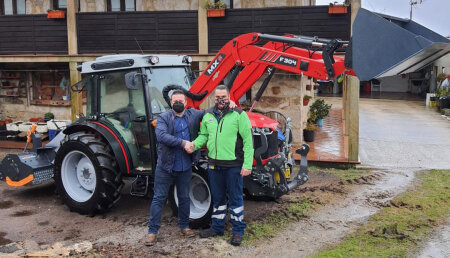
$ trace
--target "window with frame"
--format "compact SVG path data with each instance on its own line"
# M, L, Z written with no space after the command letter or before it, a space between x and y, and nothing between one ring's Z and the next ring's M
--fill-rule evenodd
M53 9L56 10L66 10L67 8L67 0L53 0Z
M136 11L136 0L107 0L107 11L110 12L129 11Z
M25 1L27 0L0 0L0 15L9 15L26 14L26 5Z

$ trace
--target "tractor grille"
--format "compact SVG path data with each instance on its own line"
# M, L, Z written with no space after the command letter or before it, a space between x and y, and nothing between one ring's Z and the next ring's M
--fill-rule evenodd
M278 154L278 137L277 132L270 131L270 133L267 133L266 131L266 135L268 143L268 148L266 152L261 155L263 160L264 159L265 159L273 156L277 154ZM254 148L256 149L260 147L261 145L261 138L258 136L254 136L256 137L253 137Z

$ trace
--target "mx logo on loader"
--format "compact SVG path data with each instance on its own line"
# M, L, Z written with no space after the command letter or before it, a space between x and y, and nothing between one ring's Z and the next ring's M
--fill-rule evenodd
M209 76L213 73L214 73L215 70L225 57L227 55L223 54L219 54L217 58L213 61L212 62L212 63L208 69L206 70L205 75Z

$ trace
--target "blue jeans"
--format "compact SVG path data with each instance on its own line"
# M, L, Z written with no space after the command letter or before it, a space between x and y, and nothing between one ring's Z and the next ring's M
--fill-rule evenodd
M243 219L244 217L243 194L243 177L240 175L241 167L219 167L217 166L213 169L209 169L209 179L213 202L213 209L211 230L220 234L224 233L227 208L227 195L228 198L230 214L230 218L232 225L232 233L235 234L243 235L246 225Z
M154 192L153 199L151 204L149 221L148 222L148 233L157 234L158 231L161 225L161 218L162 210L168 194L171 185L175 183L177 191L178 203L178 224L181 230L189 227L190 202L189 191L189 187L192 174L192 169L180 172L165 171L158 166L156 168L154 182Z

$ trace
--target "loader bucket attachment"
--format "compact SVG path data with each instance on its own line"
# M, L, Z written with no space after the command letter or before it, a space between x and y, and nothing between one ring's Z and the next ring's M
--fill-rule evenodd
M418 70L429 64L450 52L450 40L409 19L403 19L395 17L377 14L361 8L358 12L353 25L353 30L351 46L351 53L347 53L346 59L350 58L351 62L345 61L351 67L361 81L366 81L377 78L413 72Z

